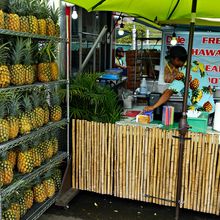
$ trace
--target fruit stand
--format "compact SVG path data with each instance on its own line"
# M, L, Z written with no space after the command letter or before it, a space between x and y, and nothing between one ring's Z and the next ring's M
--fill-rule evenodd
M112 195L117 197L135 200L167 206L176 206L176 194L177 176L178 156L179 150L178 143L178 139L172 136L178 136L178 130L174 129L168 130L159 128L150 124L148 126L135 123L130 123L121 121L115 124L106 123L90 122L83 120L73 120L73 151L72 155L73 161L73 174L72 178L73 188L90 191L102 194ZM183 175L181 189L181 208L219 215L220 213L220 190L219 186L220 168L220 133L209 130L206 134L194 132L188 132L187 137L192 139L186 141L184 146Z
M68 129L68 106L61 104L60 87L64 88L68 87L68 74L62 74L66 71L61 68L66 65L61 63L60 55L62 48L66 46L65 31L62 32L62 37L60 37L60 32L59 19L61 14L61 10L50 5L47 0L4 0L0 2L0 188L0 219L29 219L31 220L36 219L48 209L55 201L58 195L62 180L62 175L61 164L68 156L69 147L63 145L63 128Z

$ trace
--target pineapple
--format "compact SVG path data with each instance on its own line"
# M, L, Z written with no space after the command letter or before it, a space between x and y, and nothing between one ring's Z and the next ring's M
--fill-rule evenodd
M8 49L7 44L4 44L0 45L0 86L1 88L8 87L10 83L10 73L8 68L6 64L6 62L8 57L9 47Z
M45 146L45 142L43 142L37 145L37 149L41 156L41 160L43 163L46 159L46 152L45 154L46 151Z
M24 194L20 192L18 194L18 203L20 206L20 214L22 218L26 213L27 211L26 202L25 201Z
M51 138L50 139L51 144L52 143L53 149L53 153L55 156L58 152L59 148L59 144L58 140L56 136L57 136L57 132L52 132L53 137Z
M48 159L52 158L54 153L53 142L49 141L51 140L47 140L44 142L45 154L45 158Z
M53 170L52 173L52 177L55 183L56 189L56 191L59 191L61 187L62 181L62 171L59 169L57 168Z
M12 164L13 170L15 166L17 161L17 151L13 149L13 150L8 151L8 161Z
M33 1L28 0L24 0L26 5L27 5L27 13L30 15L28 16L29 22L29 29L30 33L34 34L38 34L39 30L37 16L36 18L36 14L38 11L38 2L40 1L36 0L31 0Z
M48 34L47 33L47 24L46 20L49 16L49 11L50 13L48 5L47 0L42 0L39 5L38 9L38 13L39 12L37 17L38 17L39 34L44 35Z
M38 203L40 203L44 202L47 198L47 193L43 183L40 182L40 180L37 180L38 182L33 188L34 197L34 201Z
M54 195L56 190L56 186L54 181L52 177L51 177L52 175L50 171L49 172L45 174L44 178L43 183L47 197L50 198L52 198Z
M59 79L59 68L57 63L56 62L56 58L58 49L56 45L54 44L56 43L50 43L51 45L49 46L49 50L50 56L49 54L50 60L50 64L51 80L54 81L55 81Z
M42 127L44 124L44 111L42 107L40 105L40 100L41 102L39 95L40 97L40 94L36 92L34 92L31 97L34 108L33 112L34 112L36 120L36 123L37 127Z
M24 85L25 83L25 73L24 75L25 70L22 64L23 59L25 54L25 43L23 39L21 38L17 38L17 39L13 48L12 47L11 56L11 60L12 64L10 67L11 79L11 83L14 85Z
M31 188L27 189L24 191L24 199L26 208L29 209L33 206L33 202L34 198L33 192Z
M20 106L19 102L20 96L19 96L14 93L13 93L10 99L10 100L7 105L8 112L8 116L6 118L7 122L8 120L9 130L9 139L13 139L17 137L19 132L19 121L18 116L20 112L20 110L19 106Z
M192 91L192 96L191 100L192 104L196 104L197 103L202 99L203 95L203 91L198 89Z
M29 120L31 126L31 130L34 129L36 129L38 126L36 115L33 109L33 108L32 104L31 99L28 94L26 94L23 99L23 101L25 108L25 113L24 113L25 115Z
M5 17L6 21L5 22L5 28L10 30L19 32L20 30L20 19L18 15L17 13L16 15L17 9L17 3L16 5L17 0L9 0L9 4L8 6L9 12Z
M4 104L6 104L2 101L0 101L0 143L5 142L9 140L9 125L7 120L5 118L4 120L5 112L5 108Z
M50 114L50 120L53 122L60 121L62 118L62 109L60 105L60 98L57 92L54 91L51 98Z
M23 174L32 172L33 168L33 159L31 150L29 150L27 146L24 145L20 147L20 151L18 152L17 163L17 168L19 172Z
M7 9L8 1L9 0L1 0L0 5L0 29L4 29L5 27L5 15L4 11Z
M10 161L8 161L8 157L7 152L3 152L0 156L0 171L2 180L2 184L5 185L9 185L12 181L14 176L13 171L13 167Z
M208 101L205 103L204 103L203 107L206 112L211 112L213 107L212 108L212 104Z
M205 93L209 94L213 94L213 90L211 86L210 85L206 87L204 85L202 91Z
M8 209L4 211L3 210L2 220L18 220L16 216L16 212L10 208Z
M10 208L12 211L13 209L13 213L14 212L16 216L16 220L20 220L21 216L21 208L18 202L16 201L17 202L12 202Z
M30 115L32 115L30 111L31 109L31 104L28 100L24 98L24 100L22 104L23 110L22 108L23 112L19 115L19 132L21 135L30 133L31 129L32 129L32 125L34 121L35 120L31 121L30 122L30 118L34 117Z
M48 95L44 90L41 94L40 99L41 107L43 108L44 112L44 124L46 125L49 121L50 114L49 109L48 99L47 101L48 97L46 96Z
M190 83L190 89L194 90L198 89L198 88L200 84L199 80L197 78L193 79Z
M50 10L49 8L50 14L49 13L50 17L46 19L47 25L47 35L50 36L55 36L56 32L56 26L53 20L52 19L52 14L54 13L53 10L54 12L54 7L51 7L50 5Z
M176 80L180 80L184 79L184 73L180 72L178 72L175 78Z
M54 31L53 37L54 35L58 37L60 36L60 27L58 21L59 23L60 10L58 7L56 10L54 3L52 8L51 6L50 9L50 16L53 21L53 22L55 26L55 31L52 30L53 25L51 22L51 30L52 31L48 30L48 35L52 34ZM49 27L49 24L48 25Z
M33 84L35 80L35 73L34 69L32 65L33 65L33 50L32 43L31 39L27 39L25 42L25 52L26 56L24 58L24 66L25 74L24 72L25 78L25 82L23 83L28 84Z
M42 157L40 152L37 146L32 146L34 147L31 147L30 151L31 151L33 159L33 166L34 168L37 167L41 166L42 161Z
M15 0L15 10L18 15L19 15L20 21L20 31L23 32L29 32L29 20L27 14L28 16L28 10L27 6L23 0Z
M38 80L41 82L47 82L51 81L51 73L50 64L50 60L51 52L50 54L51 48L50 50L51 45L50 43L46 43L40 50L39 52L39 56L38 73Z

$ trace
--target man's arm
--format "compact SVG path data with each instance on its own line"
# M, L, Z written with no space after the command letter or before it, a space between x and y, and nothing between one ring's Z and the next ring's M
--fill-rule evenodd
M156 103L152 106L147 106L143 109L146 111L151 111L157 108L168 101L169 99L173 94L174 93L173 90L167 89L166 89L160 98L157 102L158 103Z

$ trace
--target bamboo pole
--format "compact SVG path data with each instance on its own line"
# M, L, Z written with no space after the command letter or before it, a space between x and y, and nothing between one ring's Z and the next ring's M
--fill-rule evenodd
M111 126L112 134L111 132L112 136L112 140L111 151L111 168L110 185L111 195L115 192L112 190L114 190L113 186L114 188L114 170L115 166L114 159L114 149L116 145L115 138L116 137L115 132L115 126L113 123Z
M218 146L218 163L216 168L217 172L216 170L215 186L215 201L216 201L214 206L215 208L215 212L213 212L217 215L219 215L220 213L220 180L219 182L220 178L220 149Z
M79 120L79 158L78 156L79 164L79 189L82 189L82 173L81 168L82 164L81 163L81 155L82 141L82 122L83 121Z
M162 180L162 177L163 161L163 154L162 137L163 137L162 134L162 129L158 129L158 172L157 189L157 197L162 198L163 198L162 196L162 192L161 187L163 178ZM162 205L162 200L158 200L158 204Z
M75 166L76 162L76 144L75 131L76 133L75 129L75 125L76 121L74 118L72 121L72 188L75 189L76 187L76 164Z
M146 134L145 130L142 126L141 131L142 129L142 136L141 151L141 166L140 181L140 201L145 201L144 190L144 184L145 186L144 179L144 174L145 170L144 168L145 158L146 142L145 143L146 137L145 139Z
M157 173L158 157L158 139L157 134L158 134L157 130L159 129L154 129L155 131L155 137L154 135L155 142L155 146L154 150L155 148L154 161L154 168L153 166L154 171L152 172L154 172L153 177L153 196L157 197L156 187L157 183ZM158 199L154 199L153 202L157 204L158 204Z
M130 141L130 126L127 126L126 129L126 175L125 173L126 177L126 187L125 191L126 190L125 194L126 194L125 198L129 198L129 172L130 166L128 165L130 165L129 161Z
M123 126L122 135L122 181L121 179L122 183L122 195L120 195L124 198L126 194L126 130L127 130L126 126Z
M132 199L132 189L133 181L132 183L133 178L132 173L133 175L133 157L132 159L133 154L133 150L134 142L133 143L134 137L134 127L130 126L129 144L129 199Z
M136 126L137 133L136 144L137 142L136 146L134 146L136 149L136 157L134 158L135 162L135 185L133 190L135 191L135 197L134 199L138 200L139 187L138 182L139 166L139 156L140 140L140 126L138 126L137 128Z
M107 194L110 195L110 176L111 170L110 172L111 166L111 154L112 138L111 136L112 134L111 124L108 124L108 136L107 151Z
M215 186L216 176L217 166L218 152L219 136L217 135L213 135L213 140L214 138L213 145L213 153L214 157L213 162L213 166L212 175L213 177L211 189L211 202L210 213L215 213Z

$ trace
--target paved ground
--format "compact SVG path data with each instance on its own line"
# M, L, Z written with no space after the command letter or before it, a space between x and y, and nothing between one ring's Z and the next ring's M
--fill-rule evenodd
M86 192L81 192L71 201L69 210L65 210L62 208L53 206L38 220L137 220L174 220L175 210L174 208L165 207L149 204L141 202L123 199ZM182 210L180 220L219 220L219 217L211 215L203 214L186 210Z

